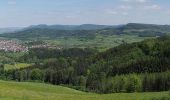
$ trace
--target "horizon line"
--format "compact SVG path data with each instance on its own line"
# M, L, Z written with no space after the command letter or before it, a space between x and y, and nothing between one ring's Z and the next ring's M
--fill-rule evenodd
M10 26L4 27L0 27L0 29L7 28L5 29L10 28L24 28L34 26L42 25L51 26L57 25L66 26L70 26L68 25L72 26L76 26L87 25L98 25L111 26L117 26L121 25L134 24L140 24L153 25L170 25L170 24L164 24L150 23L139 23L141 22L137 23L139 22L133 22L135 23L132 22L128 22L130 23L118 24L94 24L90 23L86 24L88 23L78 24L37 24L27 25L23 26L25 25L21 26Z

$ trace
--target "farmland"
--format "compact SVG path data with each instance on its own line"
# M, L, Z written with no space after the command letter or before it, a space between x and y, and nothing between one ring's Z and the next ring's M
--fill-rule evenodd
M106 35L96 35L96 37L92 39L80 38L75 37L67 38L61 37L54 40L50 39L51 40L44 40L48 43L52 45L56 45L60 47L69 48L78 48L76 47L83 48L88 48L86 47L93 48L97 48L97 49L102 51L105 50L109 49L109 48L117 46L123 43L128 43L139 42L145 39L150 38L148 37L141 37L134 35L114 35L110 36Z

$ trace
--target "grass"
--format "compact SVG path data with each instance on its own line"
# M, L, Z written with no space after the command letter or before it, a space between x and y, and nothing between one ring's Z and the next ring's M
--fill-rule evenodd
M4 66L4 70L8 70L19 69L28 67L32 64L22 63L18 63L14 64L13 65L11 64L5 64Z
M60 86L56 86L40 83L22 82L21 83L15 82L4 81L0 81L0 100L149 100L152 98L159 98L166 97L169 95L168 92L164 92L138 93L123 93L109 94L105 94L99 95L101 94L87 93L83 92L68 88Z

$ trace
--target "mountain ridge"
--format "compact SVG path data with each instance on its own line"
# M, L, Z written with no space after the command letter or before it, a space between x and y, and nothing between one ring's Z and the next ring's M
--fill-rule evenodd
M92 24L88 24L74 25L58 25L60 24L52 25L41 24L37 25L32 25L26 28L26 29L33 28L43 28L50 29L65 30L94 30L98 29L111 28L115 26L111 25L102 25Z
M113 26L101 25L90 24L74 25L44 25L44 24L33 26L28 27L16 32L4 34L1 34L0 37L15 38L21 38L25 39L30 38L39 38L43 37L54 38L66 36L90 37L93 36L93 38L96 34L111 35L119 35L123 34L130 35L137 35L141 37L149 37L164 36L168 34L170 34L170 25L162 25L146 24L132 23L128 23L130 24L122 25Z

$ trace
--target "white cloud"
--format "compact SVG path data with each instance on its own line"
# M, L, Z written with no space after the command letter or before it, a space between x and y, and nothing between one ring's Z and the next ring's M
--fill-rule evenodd
M129 2L134 2L141 3L145 3L149 1L150 0L122 0L120 1Z
M118 12L113 10L107 10L106 13L109 14L114 15L118 14Z
M170 11L167 11L167 14L170 14Z
M149 1L147 0L135 0L142 3Z
M10 5L15 5L16 3L16 1L8 1L7 3Z
M122 12L121 14L125 16L129 14L128 12Z
M68 19L73 19L77 17L76 15L68 15L64 17Z
M120 5L118 8L125 10L129 10L133 8L132 6L126 5Z
M105 12L105 14L112 15L114 15L121 16L121 15L125 16L129 14L129 12L125 11L118 10L114 9L106 9Z
M114 15L118 14L117 10L116 12L115 9L105 9L104 12L105 14Z
M158 5L154 4L155 5L145 6L144 9L149 10L160 10L162 8Z

